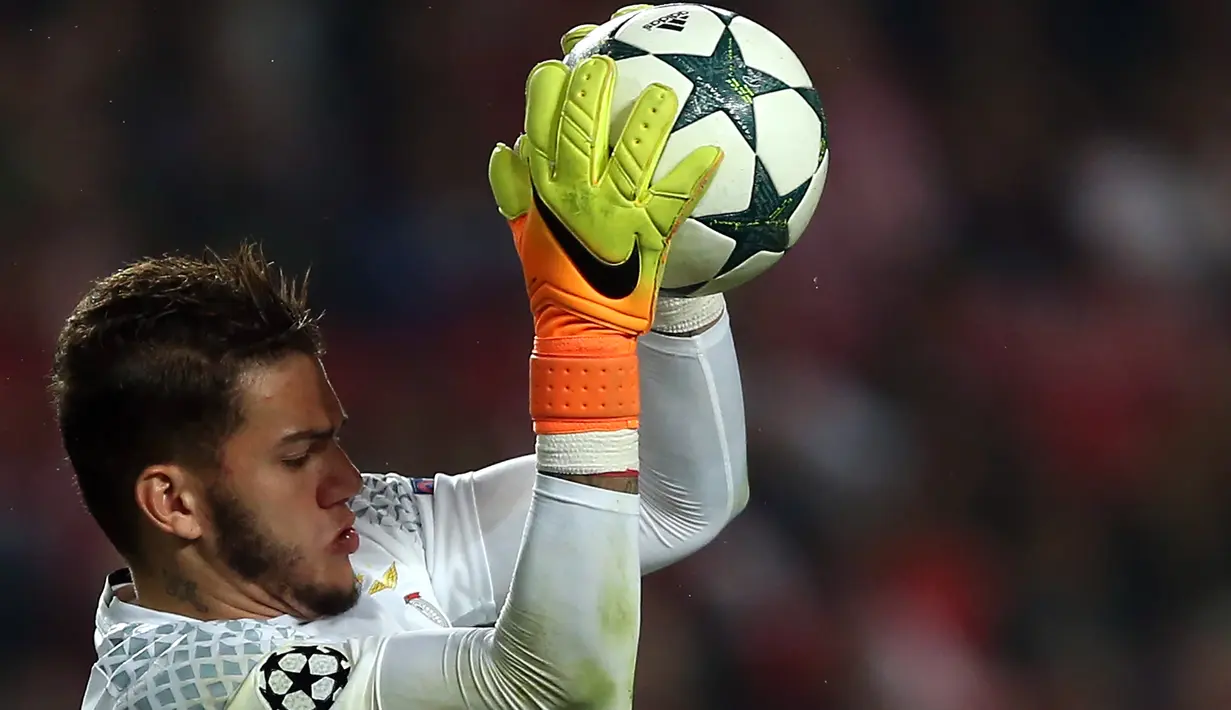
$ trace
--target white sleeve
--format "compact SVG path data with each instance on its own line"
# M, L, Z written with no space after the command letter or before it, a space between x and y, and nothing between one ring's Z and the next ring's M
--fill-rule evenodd
M631 706L632 677L638 639L640 590L636 546L637 497L542 476L537 476L519 564L507 600L494 628L453 628L360 639L337 644L301 642L271 652L249 675L228 704L229 709L306 708L313 710L541 710L560 708L624 709ZM288 694L302 693L292 704Z
M748 499L744 413L740 374L728 316L724 313L715 325L695 337L676 337L651 333L640 338L639 354L641 373L640 481L641 501L639 547L642 573L647 573L676 562L707 544L743 507ZM447 614L458 623L483 624L493 619L511 584L537 472L534 455L506 460L468 474L436 476L434 496L419 496L419 508L423 511L426 555L434 586Z
M724 310L717 323L693 337L677 337L651 332L640 339L642 406L640 437L641 557L643 573L655 570L686 557L710 542L747 505L749 494L746 458L745 417L741 378L728 313Z

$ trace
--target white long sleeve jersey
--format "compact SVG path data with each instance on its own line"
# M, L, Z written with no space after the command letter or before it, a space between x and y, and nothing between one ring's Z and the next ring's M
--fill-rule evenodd
M593 669L565 667L570 659L595 654L619 668L636 649L604 648L602 638L575 648L552 648L552 628L602 628L603 600L618 585L636 599L636 575L668 565L705 545L740 510L747 498L742 391L727 315L699 336L680 338L652 333L641 338L642 412L640 435L641 495L629 496L540 477L532 454L468 473L415 479L395 474L364 474L362 490L352 502L361 543L352 559L361 593L358 605L342 615L305 623L291 617L204 622L131 604L131 581L124 570L109 575L99 602L94 636L97 655L82 704L83 710L230 708L234 710L376 710L548 708L570 702L563 689ZM497 621L502 608L522 621L500 625L518 629L526 638L483 627ZM624 575L611 557L626 557L634 572ZM622 554L619 545L625 531L633 554Z

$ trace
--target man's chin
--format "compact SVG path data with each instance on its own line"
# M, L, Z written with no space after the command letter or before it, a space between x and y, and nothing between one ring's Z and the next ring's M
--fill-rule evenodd
M321 618L340 615L354 608L360 599L361 591L357 583L353 581L349 586L335 585L305 586L294 589L294 596L305 620L309 621Z

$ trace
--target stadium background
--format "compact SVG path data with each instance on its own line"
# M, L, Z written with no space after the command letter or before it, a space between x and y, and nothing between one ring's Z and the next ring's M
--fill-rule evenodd
M800 247L766 277L729 298L746 384L753 503L723 536L693 559L647 579L639 710L765 707L858 710L1224 710L1231 705L1231 349L1226 272L1231 261L1231 4L1214 0L828 0L816 2L733 2L784 37L806 61L829 111L834 162L818 215ZM528 450L524 379L528 329L515 258L487 191L484 169L491 144L517 135L524 75L570 25L604 19L615 6L591 0L452 0L441 2L10 0L0 5L0 400L0 687L5 708L76 708L91 659L91 619L104 574L117 562L75 499L43 391L54 333L88 281L139 255L260 239L288 269L314 265L315 304L326 309L332 374L355 420L348 443L362 467L410 472L461 471Z

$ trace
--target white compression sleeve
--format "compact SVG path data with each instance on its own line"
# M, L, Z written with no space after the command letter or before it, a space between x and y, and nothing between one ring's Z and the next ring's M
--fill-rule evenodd
M728 314L722 311L710 328L692 337L676 337L655 332L642 337L639 347L643 390L654 394L643 398L640 438L641 549L643 574L650 572L687 557L712 540L748 502L749 490L746 456L745 417L741 377Z
M640 621L640 574L638 554L638 497L537 475L531 507L509 596L494 629L457 629L405 634L372 643L382 644L376 682L378 707L453 710L580 708L629 708Z
M654 571L686 557L706 544L745 506L749 496L743 399L740 373L728 315L724 314L704 333L686 338L652 333L641 338L639 353L643 390L641 427L639 431L641 518L640 556L642 573ZM475 507L484 549L468 551L483 558L490 571L492 589L498 604L507 592L515 565L535 473L536 456L526 456L497 463L483 469L454 478L448 489L438 489L437 497L450 496Z

